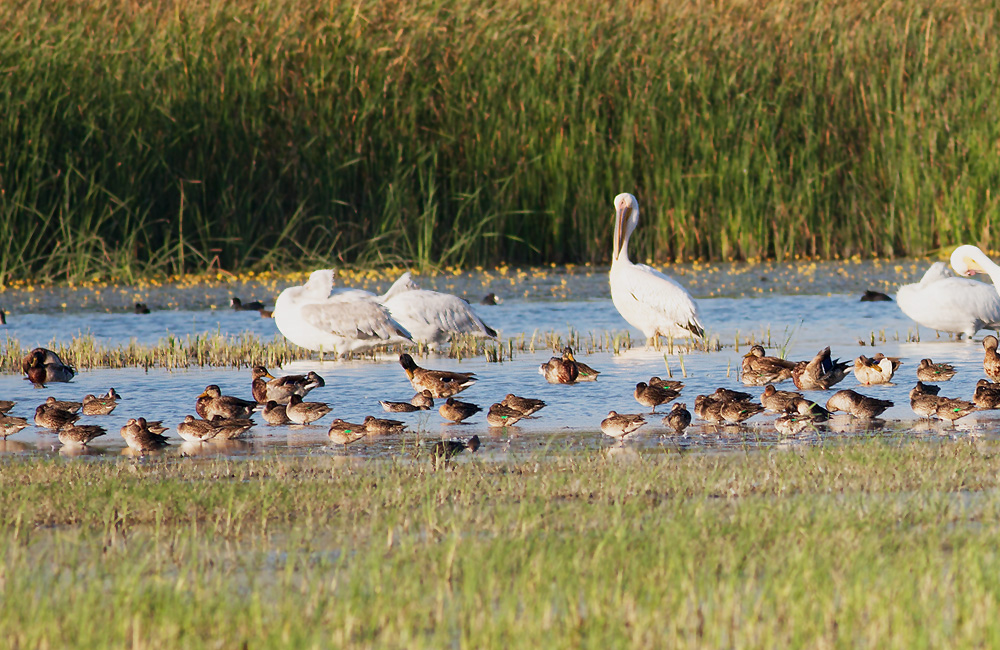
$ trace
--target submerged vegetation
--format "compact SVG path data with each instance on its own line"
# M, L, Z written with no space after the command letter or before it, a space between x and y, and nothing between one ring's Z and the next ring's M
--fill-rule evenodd
M639 259L670 260L913 255L957 242L989 241L998 206L997 107L1000 102L1000 5L986 1L930 0L891 2L777 0L737 3L640 1L609 10L606 2L334 0L330 2L184 0L168 3L32 0L0 4L0 161L0 283L15 278L135 278L219 268L234 270L401 262L419 267L515 262L602 262L610 255L611 198L623 189L638 195L644 216L632 255Z
M166 647L314 646L363 647L603 647L629 645L684 647L976 647L992 645L1000 633L996 609L1000 570L1000 449L995 442L904 443L878 439L835 446L803 447L748 454L562 454L495 464L469 454L436 470L421 445L404 448L396 461L361 463L336 453L322 457L233 460L152 459L91 462L30 459L1 459L0 557L0 633L11 647L95 646Z

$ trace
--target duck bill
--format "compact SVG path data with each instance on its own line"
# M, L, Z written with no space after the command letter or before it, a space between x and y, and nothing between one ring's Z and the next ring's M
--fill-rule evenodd
M613 241L613 261L616 261L621 253L624 238L625 224L630 216L631 206L625 205L616 209L615 225Z

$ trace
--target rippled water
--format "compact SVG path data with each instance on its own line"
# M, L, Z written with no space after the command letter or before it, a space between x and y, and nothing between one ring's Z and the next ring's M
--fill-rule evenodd
M748 335L786 348L788 358L808 358L827 344L843 359L879 351L904 359L894 385L860 388L865 394L894 400L897 405L883 414L887 424L866 430L843 418L813 435L782 442L772 428L773 416L759 416L740 429L695 423L685 438L667 437L657 415L616 453L627 455L635 450L720 449L813 443L843 435L918 436L995 435L998 416L990 411L960 419L958 426L920 422L909 409L907 393L913 384L918 360L925 357L954 363L960 372L941 393L971 399L975 383L982 375L981 345L938 338L930 331L919 331L921 342L908 342L918 330L893 303L860 303L857 298L866 287L889 289L920 276L927 263L888 265L839 264L730 267L730 274L687 267L675 274L695 289L707 329L725 346L718 352L667 355L673 376L687 382L681 400L693 407L694 396L722 386L740 388L736 375ZM333 416L358 422L368 415L382 416L379 399L408 400L413 392L394 356L377 361L296 362L280 370L288 374L315 370L326 378L327 386L312 392L309 398L330 403L334 412L313 426L256 426L248 442L184 446L178 437L165 454L337 453L364 457L412 451L425 441L479 435L484 443L479 453L486 458L503 458L545 450L568 453L617 444L600 433L599 424L608 411L641 412L631 395L636 382L668 373L663 352L639 347L617 355L602 351L581 357L602 373L597 382L566 386L548 385L537 371L551 353L520 354L499 364L476 358L459 361L436 356L417 361L429 367L476 372L480 380L460 397L486 408L509 392L541 398L549 404L537 416L506 430L489 430L481 413L462 425L445 424L435 411L386 415L406 421L412 430L402 436L364 440L345 449L329 446L325 431ZM13 308L5 332L27 346L65 340L85 332L105 343L154 342L167 335L253 332L266 339L278 336L272 320L222 307L237 289L245 299L267 297L261 285L106 291L96 297L93 290L32 291L31 309ZM630 331L636 341L642 337L618 316L607 293L606 271L598 269L550 270L510 280L473 274L422 279L422 283L474 297L491 289L505 298L501 305L476 307L484 319L507 337L549 331L603 334ZM225 393L249 398L248 371L198 368L172 371L131 369L82 371L73 382L37 390L17 375L0 375L0 398L19 401L12 414L28 416L47 395L76 400L114 386L125 398L112 415L83 420L104 425L110 434L91 443L95 454L121 454L125 444L117 431L130 416L162 419L172 427L194 409L194 397L209 383L219 384ZM28 454L59 453L56 435L31 427L0 443L0 452ZM175 303L176 307L138 316L124 309L138 298L155 307ZM2 297L6 305L15 305L27 295L10 292ZM852 374L836 388L859 388ZM805 292L801 279L810 277L818 292ZM812 393L808 396L824 404L830 393ZM715 278L715 285L700 284L705 276ZM872 336L886 339L869 348Z

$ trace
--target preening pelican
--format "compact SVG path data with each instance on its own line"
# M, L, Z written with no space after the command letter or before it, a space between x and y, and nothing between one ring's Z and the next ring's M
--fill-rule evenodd
M902 312L920 325L939 331L959 334L971 339L979 329L1000 329L1000 298L994 286L967 278L955 277L945 262L935 262L926 272L919 283L904 285L897 292L896 301ZM976 248L963 246L956 250L957 254L963 248ZM967 274L956 265L955 269ZM959 254L959 265L963 263Z
M697 305L688 291L673 279L646 265L632 263L628 257L629 238L638 224L639 214L638 202L632 194L624 193L615 197L614 203L616 211L610 284L613 303L621 315L628 323L642 331L647 338L647 345L654 343L657 336L703 336L704 332L698 313Z
M496 338L497 332L482 321L467 302L455 295L422 289L413 281L410 272L405 272L378 300L411 335L414 341L427 343L432 349L447 343L453 334L467 334L484 338Z
M961 276L970 276L980 273L989 275L997 291L1000 292L1000 267L995 263L981 250L977 247L972 245L962 245L955 249L951 256L951 264L957 274Z
M312 272L306 285L286 288L277 298L273 315L277 327L286 338L295 344L308 349L335 353L340 357L377 347L412 342L408 331L390 316L386 308L379 304L374 295L366 291L350 289L332 289L334 271L326 269Z

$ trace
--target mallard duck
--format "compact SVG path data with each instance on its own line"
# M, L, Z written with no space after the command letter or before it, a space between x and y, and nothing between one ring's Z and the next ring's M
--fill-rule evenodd
M487 422L490 427L502 427L515 425L518 421L524 417L521 412L513 408L506 406L501 403L495 403L490 406L487 415Z
M647 423L642 414L620 414L612 410L608 415L601 423L601 429L604 434L621 440Z
M216 415L226 418L245 418L250 416L256 406L256 402L244 400L233 396L226 396L221 394L221 389L216 385L208 385L196 400L196 413L204 419L209 420Z
M335 443L343 445L350 444L359 440L367 435L367 430L365 424L353 424L338 418L331 422L328 432L328 437Z
M979 409L995 409L1000 408L1000 383L993 383L985 379L980 379L977 383L974 395L974 402Z
M92 394L88 394L83 398L82 407L82 414L88 416L107 415L114 411L117 406L117 401L113 398L108 398L107 396L97 397Z
M262 302L254 300L247 303L243 303L240 298L233 296L230 301L231 307L234 311L258 311L262 310L266 307Z
M55 408L72 413L76 413L80 411L82 403L77 401L57 400L52 396L46 397L45 405L51 408Z
M576 364L578 372L576 382L591 381L596 381L597 376L601 373L588 365L575 359L574 352L571 347L565 347L562 352L562 359Z
M216 415L208 422L217 429L216 435L213 439L214 441L231 440L236 440L244 437L255 424L253 420L249 418L224 418L218 415Z
M399 362L412 386L419 393L428 390L433 398L447 398L464 390L473 384L477 380L474 373L457 372L425 369L417 366L412 357L406 353L402 353L399 358Z
M259 407L266 423L273 425L279 425L288 424L292 422L287 415L285 405L281 405L271 400L266 403L263 407Z
M859 355L854 362L854 374L858 381L863 385L868 385L885 384L890 382L898 364L894 364L893 360L887 357L883 357L879 359L870 359L864 355Z
M552 356L550 360L540 365L539 371L549 383L556 384L571 384L577 381L579 374L578 364L573 361L558 357Z
M6 438L9 436L14 434L28 426L28 422L26 418L4 415L0 415L0 438Z
M414 405L409 402L397 402L384 400L380 400L379 402L385 412L390 412L405 413L418 411L421 410L426 410Z
M781 413L787 411L789 407L794 405L797 400L805 397L799 392L778 390L772 385L767 385L764 390L760 398L761 403L766 410L777 413Z
M614 198L615 212L612 264L609 274L610 285L613 304L625 321L642 331L647 338L647 346L655 345L659 337L704 336L704 330L700 321L697 304L688 291L673 279L647 265L631 263L628 256L629 240L638 223L639 209L636 197L628 193L621 193Z
M28 379L37 387L43 387L47 383L71 381L77 372L73 367L63 363L56 353L44 348L35 348L22 359L22 370Z
M718 423L724 422L721 412L722 407L725 403L725 400L720 399L712 395L699 395L695 397L694 414L698 417L709 422Z
M445 419L456 423L460 423L472 416L481 411L481 407L474 404L457 400L453 398L449 397L444 404L440 405L439 410L439 414Z
M478 436L474 435L466 441L457 441L453 440L439 441L432 444L431 451L432 455L436 461L448 460L459 454L467 449L474 454L480 447L480 440Z
M977 410L974 403L958 399L942 398L938 404L934 415L939 419L952 422L968 415Z
M852 390L840 390L828 399L826 407L829 411L843 411L848 413L852 416L861 419L875 419L886 410L894 405L892 401L874 398L862 395Z
M811 361L804 361L798 362L792 372L793 381L799 390L827 390L832 386L839 382L846 376L848 369L848 364L831 358L830 347L822 349Z
M120 433L127 444L132 450L142 453L159 449L169 445L167 438L161 434L151 431L145 418L130 418L125 425L121 428Z
M983 339L984 355L983 367L985 373L990 380L994 382L1000 382L1000 354L997 353L998 341L997 336L989 335Z
M767 356L763 347L755 344L742 359L742 368L741 379L746 386L760 386L785 381L792 378L792 371L797 363L772 356Z
M220 430L213 423L205 420L197 419L191 415L187 415L184 419L177 427L177 433L183 440L191 442L204 442L214 438Z
M364 421L364 427L367 435L386 435L402 433L405 429L405 424L401 421L390 419L382 419L371 416L367 416Z
M57 430L66 425L75 423L80 417L80 415L49 406L46 404L41 404L36 409L34 419L35 424L40 427Z
M647 384L651 386L667 388L680 392L683 389L685 385L682 381L669 379L663 379L657 376L653 376L648 380Z
M940 387L918 381L914 388L910 392L910 402L911 408L919 417L929 418L935 415L939 403L942 398L938 397Z
M422 410L428 410L434 406L434 399L430 390L423 390L418 392L411 398L410 403L415 406L416 406Z
M82 425L68 424L59 429L58 434L58 439L61 444L69 446L85 446L94 439L101 436L106 435L106 431L103 427L95 425Z
M301 396L297 395L293 395L290 399L289 403L286 407L286 416L293 422L299 424L308 424L320 419L333 410L326 404L321 402L303 402Z
M680 392L668 388L651 386L644 382L640 382L636 384L634 391L634 397L639 404L651 408L651 413L655 413L656 406L667 403L679 396Z
M496 339L497 331L485 324L466 301L452 294L420 289L412 279L410 272L405 272L378 301L389 311L393 318L407 330L415 342L427 344L432 350L446 344L454 335L468 335L480 338Z
M546 405L545 401L538 399L521 397L517 396L512 393L508 393L500 403L505 406L519 412L524 418L532 415Z
M314 388L325 386L325 382L316 372L310 372L305 375L288 375L275 378L264 366L254 366L251 370L251 390L253 398L260 404L264 404L269 401L274 401L280 404L287 404L293 394L304 398ZM271 381L264 381L267 377Z
M16 402L8 400L0 400L0 414L5 414L9 412L16 404Z
M930 359L921 359L917 371L917 379L926 382L938 382L947 381L953 378L956 373L954 366L946 363L935 363Z
M672 406L671 410L663 419L663 424L672 428L678 434L683 434L686 428L690 425L692 417L690 412L686 408L686 404L675 402Z
M151 312L149 307L145 303L139 302L134 303L133 313L140 315L150 314Z
M765 410L763 406L756 402L748 400L741 400L739 401L725 401L722 405L720 412L721 417L727 422L733 424L737 424L741 423Z

